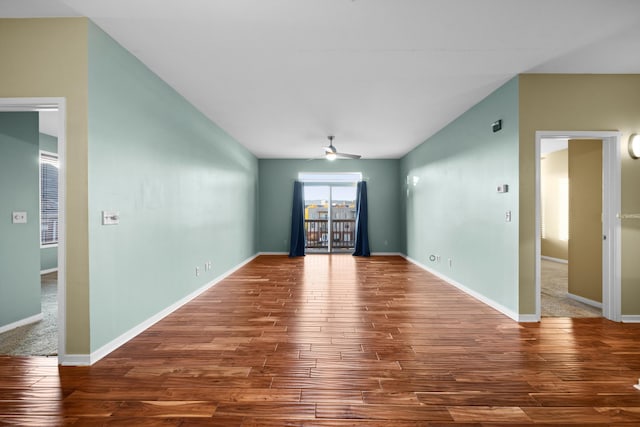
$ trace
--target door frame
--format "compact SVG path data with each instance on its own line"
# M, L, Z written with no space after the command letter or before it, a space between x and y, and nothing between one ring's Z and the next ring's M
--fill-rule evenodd
M66 357L66 237L66 128L66 97L26 97L22 98L0 98L0 112L28 112L58 109L58 159L59 163L58 184L58 231L59 235L58 250L58 274L57 297L58 308L57 321L58 345L58 364L62 364Z
M541 183L541 161L540 156L542 139L564 138L573 139L599 139L603 141L602 194L602 235L604 236L602 252L603 270L602 313L604 318L617 322L621 321L621 222L619 216L621 209L621 141L622 133L618 131L536 131L535 137L535 263L536 305L536 317L539 322L541 315Z

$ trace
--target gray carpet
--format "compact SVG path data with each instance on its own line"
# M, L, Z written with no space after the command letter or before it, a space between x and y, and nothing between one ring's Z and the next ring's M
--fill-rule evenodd
M543 317L570 317L574 318L595 317L602 317L601 309L579 302L568 297L568 264L564 264L546 260L543 259L541 265L541 313Z
M42 296L42 308L43 318L41 321L20 327L0 334L0 355L7 355L34 356L57 356L57 274L56 272L41 276Z

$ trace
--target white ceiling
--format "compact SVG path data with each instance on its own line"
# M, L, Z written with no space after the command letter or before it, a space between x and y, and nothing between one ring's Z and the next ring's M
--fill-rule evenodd
M0 17L87 16L259 158L311 158L320 155L328 134L336 135L335 144L340 151L362 154L364 158L399 158L412 149L511 78L523 72L565 73L640 73L640 0L180 0L0 0Z

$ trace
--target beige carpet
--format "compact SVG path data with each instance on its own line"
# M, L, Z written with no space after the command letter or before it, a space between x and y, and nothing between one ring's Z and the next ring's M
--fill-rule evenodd
M564 264L546 260L543 259L541 265L541 313L543 317L570 317L574 318L595 317L601 317L602 314L600 309L577 301L568 297L568 264Z
M41 275L42 299L41 297L43 318L41 321L10 330L0 334L0 355L41 356L53 356L57 355L57 272Z

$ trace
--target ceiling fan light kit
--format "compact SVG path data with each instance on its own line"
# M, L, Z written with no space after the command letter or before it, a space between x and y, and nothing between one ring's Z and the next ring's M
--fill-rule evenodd
M325 153L325 158L330 161L332 161L338 158L356 159L360 159L362 155L358 155L338 152L333 143L334 135L328 136L330 144L324 147Z

